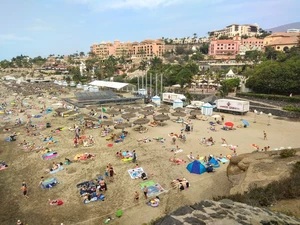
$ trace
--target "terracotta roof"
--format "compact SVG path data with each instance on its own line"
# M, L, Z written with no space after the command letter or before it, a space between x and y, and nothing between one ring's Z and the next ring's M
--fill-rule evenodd
M287 44L285 45L292 44L297 44L297 40L298 41L296 37L286 37L288 38L283 38L277 39L269 43L268 46L273 45L283 45Z

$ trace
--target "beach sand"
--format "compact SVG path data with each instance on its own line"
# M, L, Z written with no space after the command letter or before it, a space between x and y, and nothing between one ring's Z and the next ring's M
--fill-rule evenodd
M21 132L16 142L4 142L9 133L0 132L2 137L0 159L5 161L9 165L8 169L0 171L0 196L3 207L0 216L1 225L14 224L19 218L30 225L39 224L100 224L109 216L115 218L115 211L122 208L124 212L123 217L114 219L110 224L139 225L148 222L174 210L183 205L190 204L221 195L228 194L231 186L226 175L226 168L229 163L223 164L214 173L198 175L189 173L186 168L189 161L187 156L191 151L194 156L223 155L233 154L232 150L222 146L221 138L225 138L229 144L237 145L237 154L253 152L254 148L250 145L255 144L262 148L269 145L271 149L283 147L299 147L298 137L300 123L271 118L269 127L267 115L258 115L254 124L254 114L249 112L246 116L225 114L225 122L230 121L237 125L241 125L241 119L247 119L251 125L247 128L238 128L232 131L226 131L220 130L221 126L217 126L218 132L210 132L208 122L214 120L210 117L208 121L192 120L194 131L187 135L186 143L177 140L177 144L184 152L177 153L177 157L188 162L177 166L168 159L175 155L170 150L174 147L168 134L172 132L179 134L183 125L170 121L164 122L164 126L150 127L147 133L141 134L130 128L124 129L130 132L123 143L113 143L113 147L106 147L112 141L106 141L100 134L102 129L86 129L84 136L93 135L96 141L95 146L73 148L74 132L65 129L59 134L52 137L59 142L49 146L53 151L57 151L59 155L56 159L48 161L42 160L41 153L31 152L26 152L17 144L25 139L29 141L34 141L37 146L44 143L37 137L26 137L24 127L13 128L13 131ZM157 209L147 206L140 186L141 180L132 180L127 171L136 165L131 162L123 162L114 155L118 150L135 150L138 156L137 162L148 175L150 180L157 182L169 192L160 195L161 203ZM99 175L104 175L105 169L108 163L112 164L116 173L114 182L107 181L108 190L105 194L105 201L100 201L84 204L75 185L86 180L94 179ZM73 159L76 154L86 152L96 154L95 160L90 160L64 165L64 170L52 175L45 173L45 169L51 166L53 161L58 162L64 162L65 157ZM43 123L50 122L53 127L39 130L46 136L50 135L50 130L59 127L70 127L74 125L74 121L60 117L53 117L49 114L39 119L34 119L34 123ZM190 188L181 192L171 187L171 181L179 177L185 177L191 184ZM60 184L49 190L42 190L39 186L40 176L47 178L56 177ZM147 143L138 144L137 139L147 137L151 139L158 136L167 139L164 143L154 141ZM212 146L201 145L199 139L213 137L216 143ZM22 195L21 186L23 180L27 182L29 199L25 199ZM49 206L48 199L61 199L65 203L61 206ZM133 202L135 190L140 192L140 199L138 203ZM263 131L266 131L268 140L263 140ZM38 114L38 110L31 110L31 114ZM31 102L37 104L35 97ZM12 116L10 121L14 121L16 117ZM13 99L6 99L7 103ZM19 117L25 117L20 113ZM1 117L3 127L5 125ZM116 115L115 119L121 117ZM120 133L120 129L115 132ZM47 106L51 105L48 101ZM84 109L82 111L89 112Z

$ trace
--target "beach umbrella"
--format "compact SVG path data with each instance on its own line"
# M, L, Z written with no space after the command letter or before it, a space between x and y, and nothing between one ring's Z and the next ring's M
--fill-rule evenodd
M160 108L170 109L170 106L168 105L160 105Z
M93 117L84 117L86 118L82 118L87 121L89 120L90 121L98 121L98 119Z
M153 106L147 106L142 109L146 110L153 110Z
M121 117L124 119L128 119L136 117L136 115L131 113L124 113L126 114L122 114Z
M186 115L186 113L182 112L175 112L171 114L173 116L182 117Z
M146 116L151 115L155 112L151 111L141 111L138 113Z
M123 111L132 113L136 112L136 109L132 108L127 108Z
M114 108L119 109L124 109L129 108L127 106L123 105L118 105L114 106Z
M100 124L102 125L106 125L104 126L108 125L112 125L115 123L113 121L109 120L101 120Z
M113 109L110 110L105 112L108 114L113 115L121 113L120 112Z
M185 111L185 109L178 107L174 109L174 111L179 112Z
M210 117L215 118L220 118L222 116L218 115L213 115Z
M85 108L91 110L92 109L96 110L98 107L99 106L88 106Z
M141 125L146 124L150 122L150 120L146 118L140 118L142 119L138 119L133 122L133 124L134 124L137 125L135 124Z
M202 114L201 110L192 110L190 113L190 115L195 115L193 116L200 115Z
M225 122L225 126L232 127L235 125L231 122Z
M153 119L156 121L163 121L168 120L171 118L167 115L163 114L158 114L160 115L153 116Z
M163 108L164 109L160 109L156 112L163 113L169 113L169 111L168 110Z
M243 119L242 122L244 125L249 126L249 122L248 121Z
M125 128L130 127L130 124L128 123L120 123L114 126L115 129L120 129L124 130Z

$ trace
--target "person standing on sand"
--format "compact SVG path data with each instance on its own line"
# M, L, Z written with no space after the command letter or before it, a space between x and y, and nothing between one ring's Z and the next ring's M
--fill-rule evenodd
M148 195L148 187L145 185L143 190L145 198L146 200L148 198L147 193Z
M137 155L134 149L133 151L133 155L132 162L135 163L136 163L137 157Z
M113 182L114 178L115 173L113 168L111 165L109 173L110 179L111 182L112 180Z
M263 131L264 139L265 140L267 140L267 135L265 131Z
M20 220L18 220L17 223L17 225L24 225L24 223Z
M137 202L138 202L139 198L139 194L136 190L135 192L134 195L134 201Z
M23 181L21 189L23 192L24 197L27 199L29 198L27 195L27 186L25 182L26 181Z

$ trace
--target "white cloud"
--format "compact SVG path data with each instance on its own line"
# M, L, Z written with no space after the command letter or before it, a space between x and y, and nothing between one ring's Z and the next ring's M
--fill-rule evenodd
M66 0L67 2L72 3L79 4L88 5L90 9L97 10L114 9L129 8L138 9L142 8L146 8L150 9L160 7L166 7L172 5L183 3L189 1L187 0L97 0Z
M25 28L26 30L33 31L46 31L53 30L45 21L39 18L35 18L33 24Z
M32 41L33 39L29 37L25 36L17 36L14 34L0 34L0 40L5 41Z

